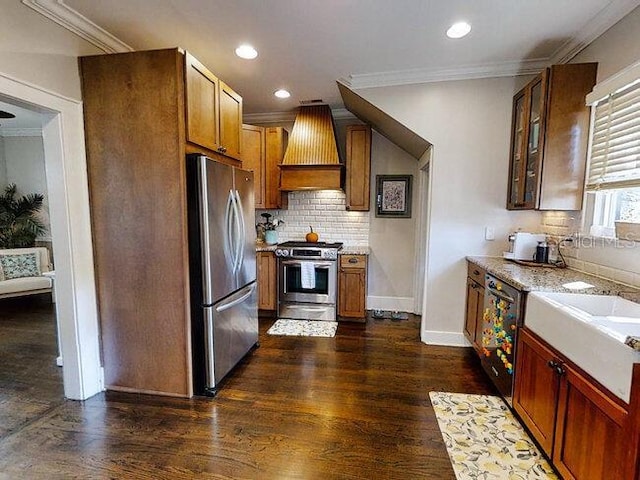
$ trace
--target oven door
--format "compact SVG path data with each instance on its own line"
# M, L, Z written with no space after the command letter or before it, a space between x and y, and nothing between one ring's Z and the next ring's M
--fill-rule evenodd
M336 261L281 259L279 263L279 302L290 302L325 304L335 304L336 296L337 270ZM310 273L312 278L305 281L304 276Z

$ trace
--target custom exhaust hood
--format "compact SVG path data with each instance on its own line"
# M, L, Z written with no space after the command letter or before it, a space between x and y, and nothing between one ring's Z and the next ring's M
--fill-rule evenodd
M343 166L340 161L337 147L334 124L329 105L300 106L298 111L283 160L281 164L280 190L286 191L307 190L342 190L341 182Z

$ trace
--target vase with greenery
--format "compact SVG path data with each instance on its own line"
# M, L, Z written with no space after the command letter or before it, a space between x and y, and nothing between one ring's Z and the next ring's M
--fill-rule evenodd
M4 192L0 197L0 248L18 248L31 247L35 246L36 237L44 233L45 229L44 225L37 215L41 208L44 200L44 195L36 193L32 193L16 198L17 188L15 184L11 184L6 187Z

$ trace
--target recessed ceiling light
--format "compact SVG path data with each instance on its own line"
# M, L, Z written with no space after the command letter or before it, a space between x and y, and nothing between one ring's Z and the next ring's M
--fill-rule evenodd
M258 53L254 47L248 44L244 44L236 48L235 52L238 57L245 59L255 59L258 55Z
M283 99L289 98L291 94L290 93L290 92L284 89L280 89L276 91L275 90L274 95L277 97Z
M461 38L467 35L471 30L471 25L466 22L457 22L448 29L446 33L448 37L454 39Z

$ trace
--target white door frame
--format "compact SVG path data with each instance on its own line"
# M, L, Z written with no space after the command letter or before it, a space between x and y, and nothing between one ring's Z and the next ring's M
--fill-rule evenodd
M414 271L414 313L421 315L424 310L424 303L427 267L429 230L431 207L431 177L430 166L432 147L431 146L419 160L418 167L418 185L419 193L415 239L415 262L416 268Z
M4 74L0 72L0 94L43 113L46 119L43 123L43 137L48 194L49 198L52 240L55 247L57 311L60 327L59 335L64 364L63 371L64 392L67 398L81 400L88 398L103 390L102 370L100 364L99 334L92 248L84 136L82 103Z

